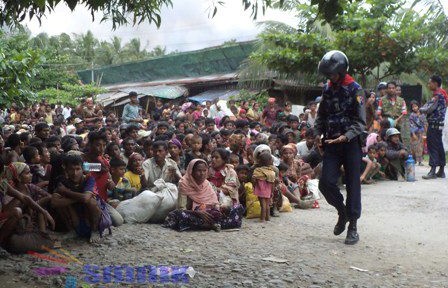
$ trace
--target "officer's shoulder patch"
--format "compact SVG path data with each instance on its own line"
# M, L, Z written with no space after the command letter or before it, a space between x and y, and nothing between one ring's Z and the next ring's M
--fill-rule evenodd
M364 95L357 94L359 95L355 96L357 97L357 101L360 105L364 105Z

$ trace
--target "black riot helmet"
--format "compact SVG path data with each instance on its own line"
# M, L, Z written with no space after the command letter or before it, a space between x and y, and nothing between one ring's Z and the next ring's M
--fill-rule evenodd
M318 65L318 71L329 79L330 75L339 74L343 78L347 72L349 68L349 62L347 56L342 52L337 50L333 50L326 53L321 60Z

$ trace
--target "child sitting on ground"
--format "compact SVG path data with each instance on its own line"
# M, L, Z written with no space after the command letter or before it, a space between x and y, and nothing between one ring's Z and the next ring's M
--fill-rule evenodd
M121 201L133 198L136 194L137 190L131 186L131 184L128 179L124 177L126 170L126 163L122 160L117 158L113 158L110 162L111 169L110 171L112 180L114 183L114 188L108 190L108 203L115 208L119 203Z
M260 218L261 222L269 221L270 215L270 200L274 193L274 184L276 181L276 175L273 164L273 159L271 154L267 152L263 152L258 155L258 163L256 167L253 172L252 182L254 187L254 193L259 199L261 206L261 213Z
M59 180L52 198L52 206L56 208L64 208L60 210L65 211L69 221L68 225L81 237L88 237L91 244L101 241L101 230L109 227L102 227L103 229L99 229L102 211L106 206L100 205L101 201L98 192L93 176L85 176L82 169L83 160L79 154L73 153L68 153L63 160L63 168L65 173Z
M377 175L380 169L380 165L377 161L376 156L377 158L377 148L375 144L374 145L370 145L367 149L367 154L366 156L362 158L362 165L364 170L360 178L362 184L372 184L375 182L372 178Z
M46 188L48 185L48 179L49 173L47 174L44 167L41 163L41 157L38 148L32 146L28 146L24 148L24 149L22 154L25 160L25 163L28 164L30 170L32 175L32 179L31 182L41 188Z
M130 183L132 188L136 189L137 193L137 194L143 190L146 189L147 185L142 165L143 161L144 160L142 155L138 153L134 152L129 157L128 164L127 166L128 170L124 175L125 178L129 180Z
M189 143L190 151L187 152L185 156L185 167L188 167L188 164L194 159L201 159L206 160L206 158L202 152L201 153L202 145L202 139L199 135L195 135L190 139Z
M389 161L386 156L387 148L387 143L383 142L379 142L378 144L377 142L377 149L378 153L377 154L377 162L379 163L380 167L380 169L377 176L373 177L376 179L384 180L388 178L386 177L385 172L386 168L389 164Z

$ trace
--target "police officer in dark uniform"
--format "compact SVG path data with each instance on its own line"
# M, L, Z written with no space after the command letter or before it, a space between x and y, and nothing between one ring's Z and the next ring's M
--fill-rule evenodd
M343 52L335 50L329 52L324 55L318 66L318 70L330 80L324 88L315 124L316 141L323 146L324 153L323 160L322 174L319 184L319 188L329 204L336 208L339 215L337 223L334 229L334 234L339 235L344 232L347 221L349 224L345 244L351 245L359 242L359 236L357 232L357 220L361 214L361 191L360 174L362 157L360 136L365 129L365 120L364 93L360 85L347 73L349 65L347 57ZM346 204L338 186L338 180L341 174L341 166L344 167L345 180L347 193Z
M445 153L442 138L442 133L446 110L446 101L444 95L444 90L441 89L442 80L440 76L435 76L431 77L428 83L428 87L433 93L433 98L425 105L420 110L420 112L425 114L428 122L427 139L427 143L429 158L429 164L431 168L428 174L421 178L426 179L445 178L444 168L446 164ZM439 165L440 167L436 174L436 169Z

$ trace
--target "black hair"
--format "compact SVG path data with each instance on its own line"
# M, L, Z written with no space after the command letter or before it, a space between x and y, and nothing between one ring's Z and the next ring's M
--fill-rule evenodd
M88 143L91 144L96 141L101 140L102 140L107 143L107 138L105 133L98 132L96 131L91 131L93 132L89 132L88 137Z
M388 119L383 119L382 121L381 119L380 126L381 128L386 129L391 128L391 125Z
M157 128L164 127L168 128L167 129L169 128L169 124L168 123L164 121L160 121L157 125Z
M71 148L76 144L78 144L77 140L73 137L69 136L64 136L61 141L61 148L62 148L64 152L67 152L73 149Z
M388 88L389 85L394 85L396 88L397 84L395 81L390 81L388 82L387 83L386 87Z
M59 142L57 141L61 142L61 138L58 136L52 135L54 136L50 136L46 141L48 147L50 143L51 147L53 147L55 142Z
M263 151L263 152L259 154L257 158L258 158L258 163L262 166L268 166L269 161L272 161L272 156L269 152L265 151Z
M36 124L34 130L35 128L35 132L37 133L43 130L44 129L48 128L48 129L50 128L48 124L44 122L40 122Z
M387 143L383 142L379 142L375 145L377 146L377 150L381 149L382 148L386 148L387 150Z
M30 133L28 132L24 132L20 134L20 139L22 142L26 142L24 141L28 142L29 140Z
M118 158L112 158L110 161L110 167L112 168L125 167L127 166L125 162L122 160Z
M183 117L180 118L178 118L175 123L175 127L178 128L180 128L178 127L182 124L184 124L185 127L185 118Z
M221 136L230 136L232 133L233 132L227 129L221 129L220 132Z
M38 143L33 143L28 146L30 146L34 147L38 149L39 155L43 155L44 149L47 148L46 144L42 142L36 142Z
M163 147L167 152L168 148L167 141L156 141L152 143L152 149L155 150L160 147Z
M205 124L206 126L210 124L211 124L215 125L215 121L211 118L206 118L205 120Z
M442 83L442 79L441 77L437 75L434 75L430 77L430 80L436 83L437 83L438 87L441 87Z
M125 134L128 135L135 130L138 131L139 129L138 127L134 125L131 125L125 129Z
M138 95L135 91L131 91L130 93L129 91L129 95L130 99L132 97L137 97Z
M220 131L214 131L210 133L210 135L213 139L214 138L218 135L222 135L220 133Z
M251 170L249 166L244 164L241 164L237 166L236 165L235 170L236 172L245 171L251 172L249 171Z
M63 164L66 168L69 165L78 165L82 166L83 164L83 160L81 156L80 155L72 154L68 154L63 157Z
M288 122L292 122L296 121L299 122L299 117L295 115L290 114L290 115L287 116L287 120Z
M289 165L285 163L282 161L278 166L279 171L287 171L289 169Z
M228 163L230 158L230 152L224 148L219 148L215 149L212 153L212 155L216 153L218 153L225 163Z
M169 135L168 135L165 133L166 134L158 135L155 137L154 136L154 141L169 141L170 139Z
M223 116L225 117L221 118L220 123L219 121L220 126L224 126L225 122L227 122L228 118L229 119L231 118L228 116Z
M413 104L414 105L420 106L418 102L419 101L413 100L410 102L410 103L411 108Z
M314 129L312 128L308 128L305 133L305 138L310 138L315 136L314 133Z
M249 121L240 119L236 121L235 120L235 125L236 129L243 129L244 127L249 126Z
M39 154L39 152L37 148L33 146L27 146L23 149L22 154L24 158L26 163L31 163L32 159L38 154Z
M109 155L109 156L111 155L110 152L112 148L116 146L119 147L119 145L115 142L111 142L107 144L105 151L105 153Z
M367 150L368 152L372 150L377 150L378 148L376 144L374 144L370 145L368 148L367 146Z
M20 135L16 133L14 133L10 135L5 142L4 146L7 147L11 147L9 148L14 149L18 146L20 146L20 141L21 143L20 136Z

